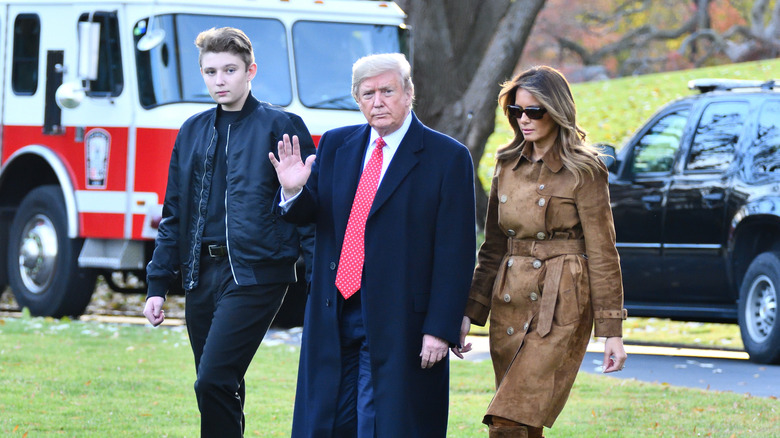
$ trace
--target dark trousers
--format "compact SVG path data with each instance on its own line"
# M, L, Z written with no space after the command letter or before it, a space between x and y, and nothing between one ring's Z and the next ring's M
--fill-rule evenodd
M368 341L363 320L360 291L347 300L339 297L339 303L341 307L340 320L341 365L342 373L333 436L337 438L372 438L376 436L375 429L375 416L374 398Z
M244 377L249 365L281 304L287 289L287 284L241 286L235 285L227 257L213 258L205 254L201 257L199 286L187 292L185 307L187 328L191 345L194 355L197 377L194 387L201 416L201 438L243 437L244 423L243 409L245 397Z

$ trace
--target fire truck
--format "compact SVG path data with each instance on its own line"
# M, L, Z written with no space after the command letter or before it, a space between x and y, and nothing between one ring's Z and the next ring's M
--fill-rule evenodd
M351 65L360 57L371 53L404 52L411 60L409 35L401 9L394 2L357 0L0 0L0 127L0 293L9 286L17 302L35 315L60 316L82 314L91 299L97 276L102 275L113 289L127 291L126 277L145 278L144 269L152 254L166 187L168 165L177 130L187 118L214 105L200 75L195 38L199 32L213 27L234 26L245 31L252 41L259 70L251 89L257 98L285 108L301 116L317 142L322 133L337 126L365 122L351 94Z

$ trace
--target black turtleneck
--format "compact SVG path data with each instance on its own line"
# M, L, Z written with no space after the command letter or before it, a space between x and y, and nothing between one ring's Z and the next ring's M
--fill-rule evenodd
M227 157L226 150L230 125L240 117L242 111L226 111L219 107L217 113L215 126L217 133L217 140L213 166L213 170L208 201L205 227L203 234L203 243L226 245L225 198L227 187Z

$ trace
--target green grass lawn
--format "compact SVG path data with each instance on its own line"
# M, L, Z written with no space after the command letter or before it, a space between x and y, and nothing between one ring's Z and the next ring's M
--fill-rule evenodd
M0 318L0 437L198 437L199 416L193 392L194 365L184 328L132 326L25 317ZM578 378L569 401L554 428L545 434L549 437L718 437L777 436L780 404L776 399L674 387L582 373ZM246 409L248 423L246 437L289 437L299 350L296 346L261 346L247 376L248 399ZM452 361L450 437L487 437L486 427L479 422L492 396L493 380L490 362Z
M619 148L649 117L663 105L671 100L696 93L686 88L689 80L703 78L722 78L759 80L780 79L780 59L776 59L672 72L620 78L611 80L572 84L572 90L577 107L578 122L589 134L589 140L594 143L604 142L612 144ZM501 145L508 143L514 135L500 110L497 114L496 130L489 139L479 167L479 175L488 190L495 161L495 150Z

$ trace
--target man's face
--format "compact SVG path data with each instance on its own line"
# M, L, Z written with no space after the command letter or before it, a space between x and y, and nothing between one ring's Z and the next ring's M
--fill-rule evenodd
M411 92L403 89L399 74L393 71L389 71L373 77L365 79L358 88L358 103L361 110L370 125L382 136L388 135L400 128L408 114L412 99Z
M205 52L201 58L201 74L212 98L217 103L226 111L240 111L250 91L250 83L256 73L257 66L253 63L248 68L240 56L227 52Z

